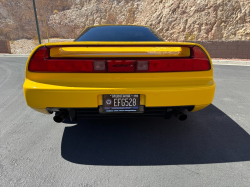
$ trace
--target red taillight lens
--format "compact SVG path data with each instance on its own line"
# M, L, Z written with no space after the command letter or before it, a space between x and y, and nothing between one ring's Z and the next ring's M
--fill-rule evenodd
M28 66L29 71L40 72L89 72L87 73L94 72L106 72L106 68L105 65L106 61L105 60L101 61L96 61L85 59L53 59L49 58L49 49L45 47L40 47L35 53L32 57L29 64L29 68Z
M211 69L210 63L208 58L207 56L201 48L195 46L195 47L192 48L193 55L194 59L193 66L193 71L198 71L207 70Z
M32 57L29 64L29 68L27 68L31 71L46 71L47 69L47 63L45 59L48 54L48 49L46 47L42 47L38 49Z
M67 59L63 60L59 59L50 59L48 60L47 61L47 71L50 72L93 72L93 61L91 60L73 60Z
M137 60L137 67L136 71L139 72L174 72L195 71L201 71L210 70L211 68L209 60L207 56L204 51L200 48L196 46L192 48L191 47L191 52L192 56L189 58L171 58L159 59ZM147 67L147 63L148 65L148 70Z
M112 60L108 59L96 59L98 60L90 59L77 59L73 58L69 59L55 59L49 57L49 48L43 47L39 48L32 57L28 66L29 71L42 72L83 72L92 73L110 72L112 73L119 72L123 73L128 72L173 72L196 71L203 71L211 69L210 61L204 51L199 47L195 46L195 47L190 48L191 52L191 56L188 58L156 58L146 59L144 58L128 60L130 59L122 59L120 60L116 59Z
M192 71L192 60L190 59L160 59L158 60L150 60L149 63L149 72L166 72L183 71Z

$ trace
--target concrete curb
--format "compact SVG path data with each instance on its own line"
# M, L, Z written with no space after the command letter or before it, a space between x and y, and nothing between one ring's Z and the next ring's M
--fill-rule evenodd
M28 54L0 54L0 57L27 57L30 55Z
M214 66L215 65L228 65L243 66L250 66L250 60L248 61L241 61L227 60L212 60Z

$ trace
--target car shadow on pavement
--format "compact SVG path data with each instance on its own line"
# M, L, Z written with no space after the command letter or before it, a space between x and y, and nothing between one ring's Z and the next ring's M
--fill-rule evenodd
M63 158L74 163L90 165L124 165L168 165L191 164L222 163L229 162L250 161L250 135L228 116L213 105L211 105L204 110L194 113L190 113L187 120L183 122L179 121L173 116L170 120L166 120L159 118L140 118L135 119L131 118L121 119L104 119L82 120L76 126L65 127L61 147L61 153Z

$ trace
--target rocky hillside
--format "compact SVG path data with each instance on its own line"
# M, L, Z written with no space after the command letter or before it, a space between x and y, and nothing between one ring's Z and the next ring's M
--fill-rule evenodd
M36 27L34 15L33 2L32 0L0 0L0 36L9 39L20 39L24 38L29 39L33 38L37 35L36 31ZM46 35L46 23L55 10L59 12L67 10L71 8L73 2L70 0L36 0L36 5L40 28L42 36L45 37ZM53 32L53 29L50 29L51 34L58 34Z
M36 0L37 4L38 13L42 36L46 37L45 23L48 22L48 29L51 37L70 38L74 38L87 26L97 24L133 24L148 25L154 28L167 40L172 41L195 40L250 40L250 0L155 0L59 0L55 1L45 0ZM1 0L0 7L0 35L10 38L18 39L19 38L33 38L36 34L32 0L14 0L16 1ZM15 9L11 11L13 7L20 7Z

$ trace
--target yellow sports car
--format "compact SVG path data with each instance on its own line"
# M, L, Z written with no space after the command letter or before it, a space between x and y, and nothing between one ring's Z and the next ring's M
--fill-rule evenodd
M54 122L62 122L68 117L73 121L83 118L132 117L146 117L161 116L167 119L174 115L180 120L184 120L187 118L186 111L194 112L203 109L212 103L215 91L215 83L213 77L213 68L211 59L208 53L201 45L193 43L169 42L164 41L157 33L150 28L145 26L123 25L104 25L100 26L92 26L85 29L76 40L72 42L56 43L50 43L37 46L30 55L27 61L25 81L23 87L25 98L28 106L37 111L48 114L55 112Z

